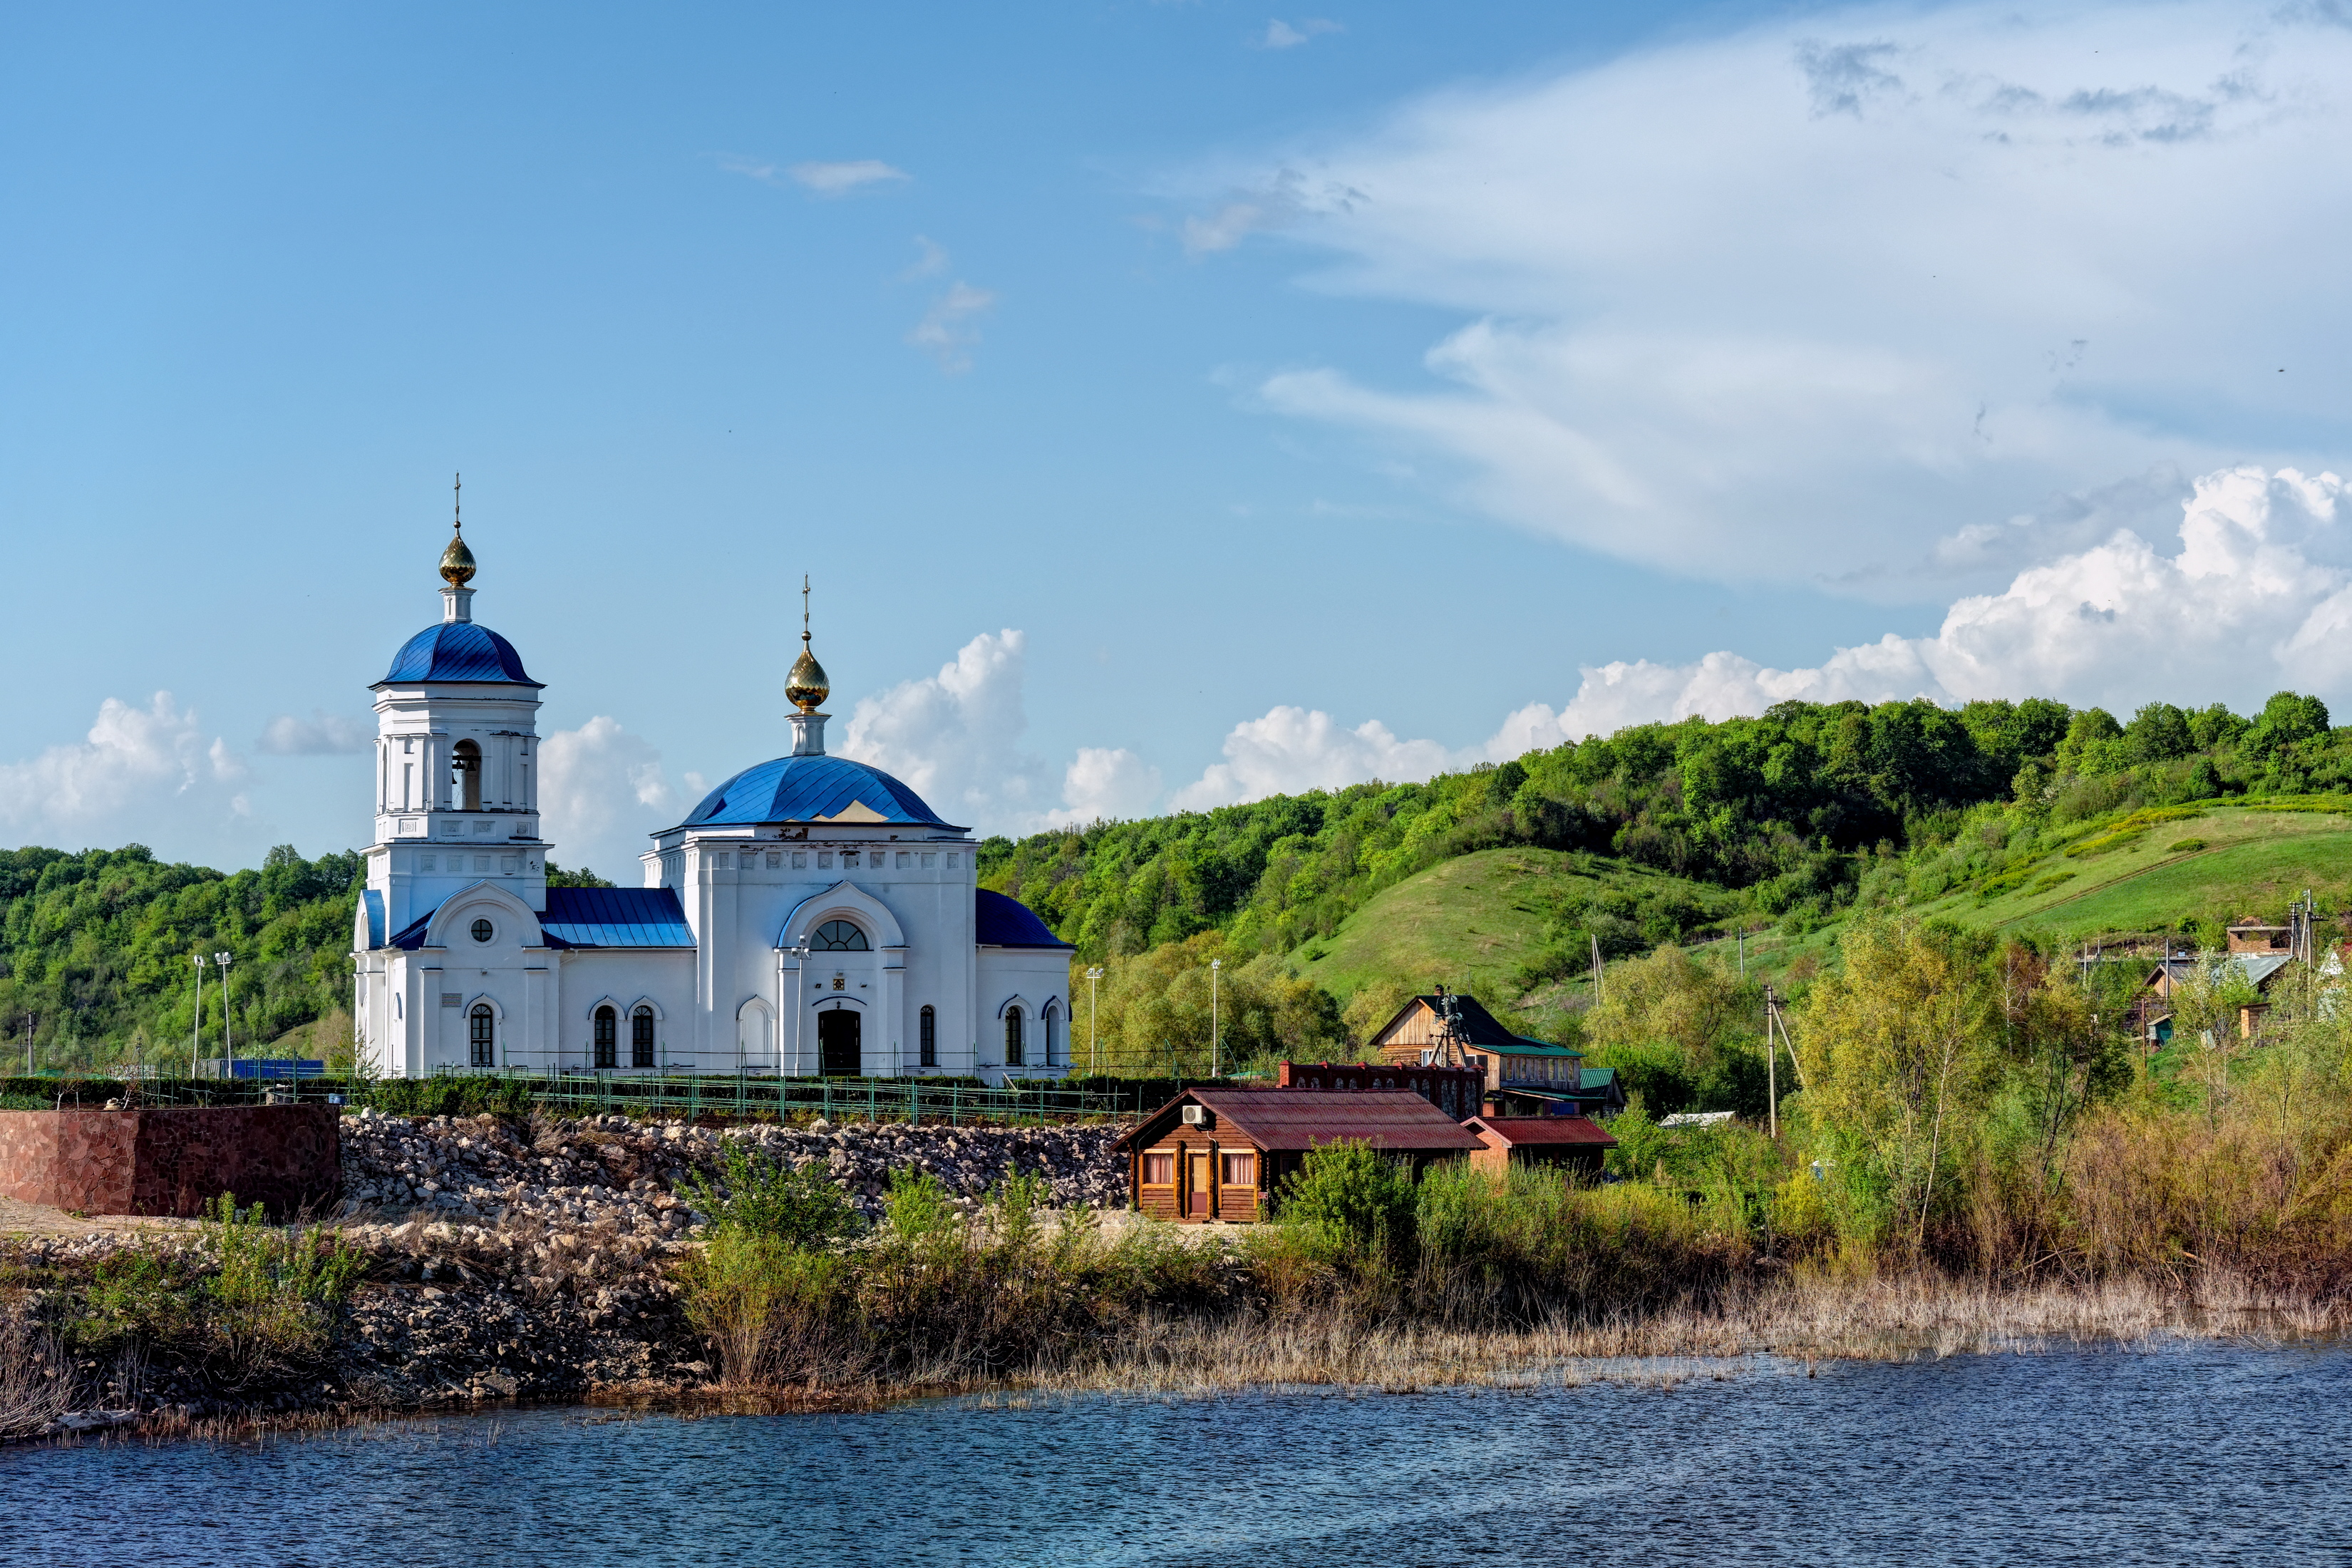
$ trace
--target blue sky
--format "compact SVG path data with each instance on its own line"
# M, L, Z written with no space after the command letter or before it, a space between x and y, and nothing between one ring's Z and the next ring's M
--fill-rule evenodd
M2347 584L2328 468L2345 462L2338 30L2244 6L2088 6L2021 21L1998 10L1527 5L1245 7L1206 1L1013 7L13 7L0 13L0 476L17 674L0 696L0 841L114 844L227 864L365 841L367 688L405 636L430 621L452 469L463 469L482 618L521 647L572 761L550 822L558 854L627 878L630 843L718 779L777 752L805 571L845 746L997 830L1434 769L1642 718L1750 710L1782 694L2256 701L2276 684L2336 692Z

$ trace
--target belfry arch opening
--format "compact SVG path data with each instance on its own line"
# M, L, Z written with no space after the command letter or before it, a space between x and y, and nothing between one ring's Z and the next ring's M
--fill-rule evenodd
M453 749L452 764L454 792L457 798L457 809L478 812L481 808L481 752L477 742L467 739L458 741Z

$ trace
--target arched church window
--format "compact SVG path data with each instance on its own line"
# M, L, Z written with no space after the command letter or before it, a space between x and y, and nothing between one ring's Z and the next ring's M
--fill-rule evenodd
M1050 1002L1041 1014L1043 1058L1043 1065L1050 1067L1055 1064L1057 1025L1059 1021L1058 1005Z
M617 1015L613 1007L606 1005L597 1008L594 1016L593 1047L595 1068L608 1069L617 1067Z
M488 1004L478 1004L471 1009L469 1025L470 1065L479 1069L495 1066L494 1016L492 1008Z
M1017 1005L1007 1009L1004 1017L1004 1036L1005 1065L1009 1067L1024 1066L1024 1042L1023 1012Z
M632 1068L649 1068L655 1067L655 1018L650 1007L639 1006L632 1016Z
M919 1009L919 1065L926 1069L938 1067L936 1016L934 1008L928 1005Z
M454 780L459 798L458 810L474 811L481 810L481 754L478 743L469 739L458 741L453 750L452 763Z
M867 937L858 926L847 921L835 920L824 922L818 927L812 940L812 950L823 952L870 952Z

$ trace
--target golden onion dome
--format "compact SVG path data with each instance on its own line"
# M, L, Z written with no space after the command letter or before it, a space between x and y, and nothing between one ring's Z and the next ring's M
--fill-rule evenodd
M475 559L458 531L455 533L440 560L438 570L445 581L453 587L465 587L475 575L478 568Z
M804 633L803 649L788 673L786 697L803 713L814 713L830 694L828 676L808 647L809 635Z

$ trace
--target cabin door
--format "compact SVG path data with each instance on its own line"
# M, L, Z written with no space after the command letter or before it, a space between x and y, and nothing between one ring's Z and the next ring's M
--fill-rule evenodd
M1188 1217L1204 1219L1210 1217L1211 1197L1211 1157L1206 1152L1188 1152L1187 1210Z
M850 1008L833 1008L817 1015L822 1073L828 1076L859 1076L862 1071L861 1014Z

